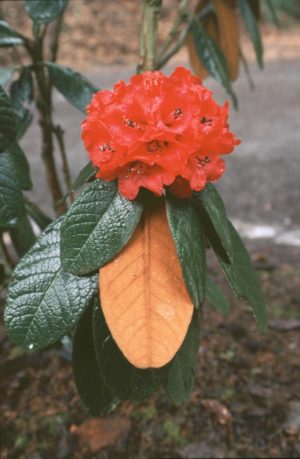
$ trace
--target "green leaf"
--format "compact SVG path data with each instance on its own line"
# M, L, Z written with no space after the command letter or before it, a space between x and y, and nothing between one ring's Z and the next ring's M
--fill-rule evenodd
M176 199L168 194L167 199L167 216L170 228L176 248L177 253L181 266L185 283L194 305L198 309L204 301L205 293L206 271L206 250L203 232L198 213L191 201L188 200Z
M263 3L264 6L267 13L267 14L274 25L278 28L280 28L280 23L277 14L276 9L274 5L272 0L264 0Z
M117 402L109 389L105 384L98 366L94 345L92 326L92 319L93 311L91 306L84 313L79 322L75 334L73 344L73 368L77 390L83 402L89 410L91 415L96 416L101 416L108 413L116 406Z
M13 141L15 138L17 129L16 120L15 114L10 100L5 92L0 85L0 153L6 149Z
M192 23L191 30L195 43L196 51L201 61L211 75L226 89L232 100L235 107L237 108L237 99L234 93L231 85L229 73L226 60L221 49L217 43L212 39L203 26L200 20L195 19Z
M0 47L11 46L19 45L24 43L23 39L17 32L12 29L8 23L2 20L0 20Z
M204 190L200 192L193 192L193 200L200 210L202 223L210 225L209 231L214 230L219 238L221 244L229 259L232 259L231 236L225 207L222 199L215 187L211 184L207 184Z
M18 176L18 178L21 188L25 190L29 190L32 188L32 184L30 176L30 171L29 164L26 157L24 152L17 143L13 142L7 150L9 153L16 172Z
M24 208L24 213L19 217L17 222L14 226L10 231L10 236L12 240L15 249L19 257L21 257L31 248L34 243L36 239L33 229Z
M10 87L10 95L12 103L19 118L21 118L24 116L24 112L28 109L23 104L27 105L31 103L33 96L33 81L30 67L24 67L21 72L19 78L12 83Z
M16 141L19 141L25 133L30 125L32 121L33 117L32 113L29 110L25 109L23 114L20 118L20 116L17 116L17 126Z
M21 188L19 182L19 178L10 154L9 152L0 153L0 227L10 228L16 225L18 220L24 213L24 206Z
M87 105L89 104L94 93L98 91L98 89L82 75L69 68L53 63L47 63L47 65L53 86L63 95L68 102L85 114Z
M103 377L107 385L115 396L121 400L134 400L138 401L142 400L153 393L158 387L160 383L159 370L149 369L138 369L129 363L114 341L107 326L99 304L95 302L94 308L93 327L95 348L98 363Z
M14 74L15 68L13 67L3 67L1 68L0 69L0 85L3 86L11 79L13 72Z
M187 335L182 345L171 362L167 366L162 369L163 373L163 384L167 393L173 402L177 405L184 403L188 398L192 390L196 372L198 360L199 344L199 328L198 323L199 319L195 313L189 328Z
M89 277L78 277L62 271L60 261L60 230L62 219L59 219L50 225L20 262L14 272L14 280L9 288L7 304L5 310L5 321L8 334L15 343L29 350L37 350L47 346L58 340L72 329L77 323L82 313L90 302L97 289L97 276Z
M36 23L40 24L49 23L59 15L62 13L67 4L67 0L26 0L25 4L25 8L27 13Z
M130 201L118 194L117 187L114 182L107 182L100 180L95 180L86 188L73 204L67 214L62 226L61 255L63 268L67 271L80 275L95 271L110 261L128 242L140 219L142 212L142 205L136 201Z
M267 331L267 316L265 299L261 290L260 284L248 253L243 242L231 222L229 220L229 227L231 238L233 255L232 262L226 262L220 253L220 246L218 240L214 237L212 233L208 232L207 235L222 267L226 277L237 298L245 300L248 305L252 308L252 311L260 329L263 333Z
M93 177L94 177L98 169L98 168L93 165L91 161L89 161L83 168L74 182L71 189L72 192L78 191L79 189Z
M206 298L209 304L212 306L219 312L226 316L229 314L230 310L230 304L228 300L219 286L213 282L211 278L207 277L206 290Z
M95 175L98 169L94 166L93 165L91 161L89 161L83 168L69 190L65 195L63 199L63 201L65 201L71 193L78 191L83 185L92 179Z
M263 47L259 27L258 23L251 8L246 0L239 0L240 10L241 10L241 14L244 20L254 46L255 51L258 64L260 68L263 68Z
M30 202L26 202L25 205L28 214L34 221L39 227L42 231L52 222L51 218L49 217L45 214L34 204Z

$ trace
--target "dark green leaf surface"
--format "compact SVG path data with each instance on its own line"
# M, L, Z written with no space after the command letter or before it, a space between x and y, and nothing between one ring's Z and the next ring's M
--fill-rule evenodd
M53 63L48 63L47 65L52 83L57 90L63 95L68 102L84 113L86 113L86 106L90 103L92 96L98 89L82 75L69 68Z
M248 31L254 46L255 51L258 64L260 68L263 68L263 47L259 27L258 22L254 15L252 10L247 0L239 0L241 14L245 22Z
M207 279L206 288L206 298L209 304L215 308L216 310L224 315L228 315L230 311L230 306L229 302L220 287L208 277Z
M202 219L204 222L208 219L214 230L218 236L221 244L229 259L232 259L231 235L230 233L228 221L225 208L224 203L221 197L215 187L211 184L207 184L204 190L200 192L193 192L193 200L198 207L199 207L200 211L204 211L204 214L202 214Z
M267 328L267 316L265 299L264 298L257 275L251 261L250 257L244 244L231 222L229 222L229 227L231 236L233 256L232 262L226 262L222 256L220 256L220 247L218 242L211 233L206 233L222 267L229 283L238 299L243 299L248 303L252 310L259 327L262 332L266 332Z
M60 236L61 218L49 226L26 255L19 263L14 273L14 280L9 288L7 304L5 310L5 321L8 334L15 343L29 350L41 349L58 340L72 329L77 323L82 313L91 300L97 289L97 276L89 277L77 277L62 271L60 261Z
M195 377L198 360L199 344L199 329L197 317L195 313L193 319L189 327L187 335L181 347L171 362L167 366L162 369L164 376L164 387L171 400L177 405L184 403L188 398L192 390Z
M89 161L83 168L74 182L71 191L73 191L73 192L77 191L95 175L98 169L93 165L91 161Z
M88 273L97 270L111 260L128 242L141 217L142 205L136 201L130 201L118 194L117 187L114 182L107 182L100 180L95 180L87 187L70 208L62 225L62 232L61 249L62 265L65 270L79 275Z
M97 359L100 368L104 379L107 385L116 397L122 400L133 400L140 401L153 393L158 387L160 383L159 370L149 369L143 370L135 367L129 363L120 350L113 339L107 326L98 302L95 306L93 322L94 339Z
M33 95L33 83L31 71L29 67L24 67L21 72L19 78L12 83L10 87L10 95L12 103L18 116L22 118L26 109L23 104L27 105L31 103Z
M237 99L233 91L231 84L226 60L220 47L210 36L205 29L199 20L195 19L192 23L191 31L195 42L196 51L201 61L211 75L225 88L232 99L234 106L237 107Z
M25 8L27 13L36 23L41 24L50 22L58 16L63 10L67 4L67 0L25 0Z
M86 183L92 179L95 175L98 169L94 167L91 161L89 161L83 168L80 172L78 176L69 190L65 195L63 199L66 200L70 194L77 191Z
M169 195L167 198L167 216L169 225L176 248L177 253L181 266L185 283L194 305L197 309L203 303L205 294L206 268L206 251L203 232L198 213L191 201L187 200L177 199Z
M33 229L24 208L24 213L19 217L17 222L14 226L10 231L10 236L12 240L15 249L19 257L21 257L31 248L34 243L36 239Z
M9 228L16 225L17 221L24 213L24 206L22 192L20 187L18 174L9 152L0 153L0 227L5 227Z
M78 324L75 334L73 344L73 367L76 385L80 397L89 410L91 415L96 416L101 416L108 413L116 406L117 402L108 388L104 383L103 378L99 369L95 352L92 327L92 307L89 307L82 316Z
M8 23L2 20L0 20L0 46L13 46L23 44L23 40L16 31L13 30Z
M6 149L13 141L15 138L17 129L16 120L15 114L10 100L1 86L0 87L0 153Z
M45 214L34 204L30 202L26 202L25 205L28 214L34 221L39 227L42 231L52 222L51 218L49 217Z
M18 177L19 182L22 189L27 190L32 189L32 183L30 177L30 173L29 164L26 157L24 152L17 143L13 142L10 146L7 151L9 152L13 164Z

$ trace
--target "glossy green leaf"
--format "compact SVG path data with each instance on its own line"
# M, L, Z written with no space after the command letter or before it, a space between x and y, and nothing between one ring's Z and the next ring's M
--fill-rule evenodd
M47 65L53 86L63 95L68 102L85 114L87 105L90 103L92 96L98 89L81 74L69 68L53 63L47 63Z
M17 130L16 117L10 100L5 92L0 85L0 153L3 151L12 143L15 138Z
M51 218L49 217L45 214L34 204L30 202L25 202L25 206L28 214L32 219L38 226L42 231L52 222Z
M25 207L23 214L19 217L17 222L14 226L10 231L10 236L15 250L19 257L21 257L31 248L34 243L36 239L32 226L25 212Z
M13 82L10 87L10 95L12 103L17 114L19 118L22 118L26 109L26 105L30 104L32 100L33 96L33 81L30 67L24 67L21 72L18 79Z
M24 152L17 143L13 142L7 150L9 152L13 164L17 173L19 182L22 189L26 190L30 190L32 188L32 184L30 176L30 171L29 164L26 157Z
M239 0L241 14L245 22L248 31L254 46L255 51L258 64L260 68L263 68L263 47L258 22L254 15L254 14L247 0Z
M167 366L162 369L163 377L163 384L167 393L173 402L177 405L184 403L189 397L193 387L198 362L199 342L199 331L198 318L195 313L189 328L187 335L181 347L171 362Z
M89 307L82 316L78 324L75 334L73 344L73 368L76 386L80 397L89 410L90 414L94 416L101 416L111 411L116 406L117 401L109 389L105 384L101 373L98 367L93 338L92 323L92 316L93 312L92 307Z
M119 195L115 182L107 182L100 180L95 180L86 188L73 204L67 214L62 226L61 255L63 268L67 271L80 275L95 271L111 260L128 242L140 219L142 212L142 205L136 201L130 201Z
M93 165L91 161L89 161L83 168L74 182L71 191L73 191L74 192L78 190L93 177L94 177L98 169Z
M94 167L91 161L89 161L83 168L80 172L70 189L65 195L63 199L65 201L71 193L73 193L79 190L83 185L91 180L95 175L98 169Z
M0 227L10 228L16 225L18 220L24 213L24 206L22 193L19 181L18 174L9 152L0 153Z
M206 287L206 298L209 304L215 308L216 310L224 315L228 315L230 311L230 304L228 300L224 294L222 290L216 283L212 281L212 279L208 277L207 280Z
M204 300L205 294L206 270L206 251L204 237L202 227L200 222L199 215L192 202L188 200L176 199L170 195L167 198L167 216L169 225L176 248L177 253L181 266L185 283L194 305L196 308L200 307Z
M158 387L160 383L160 375L159 370L149 369L138 369L129 363L114 341L107 326L99 304L96 303L94 307L93 327L95 347L98 364L101 369L102 375L107 385L116 397L122 400L133 400L140 401L153 393Z
M266 304L256 272L253 266L247 250L243 242L231 222L229 222L229 227L232 244L232 251L233 255L232 262L225 261L220 250L219 240L215 238L213 233L208 232L207 235L222 267L226 277L237 298L245 300L250 307L261 331L266 333L267 327L267 319Z
M216 79L226 89L232 100L235 107L237 107L237 99L234 93L231 85L229 73L226 60L221 49L217 43L213 40L205 29L200 20L195 19L192 23L191 30L195 43L196 51L201 61L212 77Z
M11 46L20 45L24 43L24 42L21 36L15 31L14 31L6 21L0 20L0 47Z
M49 226L26 255L19 263L14 272L14 279L9 288L7 304L5 310L5 323L8 334L15 343L29 350L36 350L45 347L58 340L74 328L83 312L88 305L97 290L97 276L89 277L78 277L62 271L60 260L60 230L62 218Z
M204 190L200 192L193 192L193 200L201 212L201 219L203 224L209 225L209 231L215 231L220 240L220 242L229 259L232 259L232 251L231 236L225 207L222 199L215 187L211 184L207 184Z
M17 115L17 126L16 141L19 141L25 133L30 125L33 119L33 116L31 112L27 109L25 109L23 114L20 116Z
M49 23L59 15L62 13L67 4L67 0L25 0L25 8L27 13L36 23L40 24Z

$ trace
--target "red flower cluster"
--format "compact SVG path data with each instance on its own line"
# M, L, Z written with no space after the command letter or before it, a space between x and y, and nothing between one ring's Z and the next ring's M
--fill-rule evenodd
M167 77L158 71L148 72L133 76L127 85L122 81L115 84L113 92L106 90L97 92L87 108L87 116L82 125L82 139L94 165L99 168L97 177L107 180L118 179L119 192L131 200L136 197L141 187L147 188L157 195L162 195L165 186L170 186L170 191L178 197L188 197L192 190L200 191L205 187L206 183L220 178L224 172L225 164L221 155L230 153L240 141L231 133L227 122L228 114L228 102L222 108L213 100L211 92L202 85L201 81L186 69L180 67L175 70L171 76Z

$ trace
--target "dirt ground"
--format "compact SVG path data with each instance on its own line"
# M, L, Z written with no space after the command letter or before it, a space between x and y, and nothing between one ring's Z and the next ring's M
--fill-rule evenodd
M0 421L0 459L64 459L71 458L80 459L151 458L300 457L300 367L299 350L300 308L299 261L300 249L271 245L265 241L248 243L253 260L256 265L268 303L270 326L269 335L261 336L246 307L233 299L213 258L210 262L210 269L214 277L228 293L232 306L231 314L226 319L206 304L201 324L202 334L196 383L190 400L183 407L174 407L162 390L141 404L123 403L104 421L89 418L76 393L68 348L58 345L34 354L27 354L7 340L2 322L0 324ZM100 64L131 64L137 60L137 28L131 26L137 22L136 2L128 0L108 2L91 0L71 0L66 17L59 57L59 62L87 72ZM300 58L300 46L299 25L290 24L290 28L284 34L267 25L263 27L267 61ZM8 20L25 33L30 33L30 25L20 13L23 2L2 1L0 5ZM166 28L160 32L162 38L166 34L172 19L171 0L167 0L164 12ZM9 64L14 57L0 49L0 63ZM250 59L253 55L248 41L244 38L243 44ZM1 311L4 303L5 290L0 293ZM184 49L175 59L186 60Z

